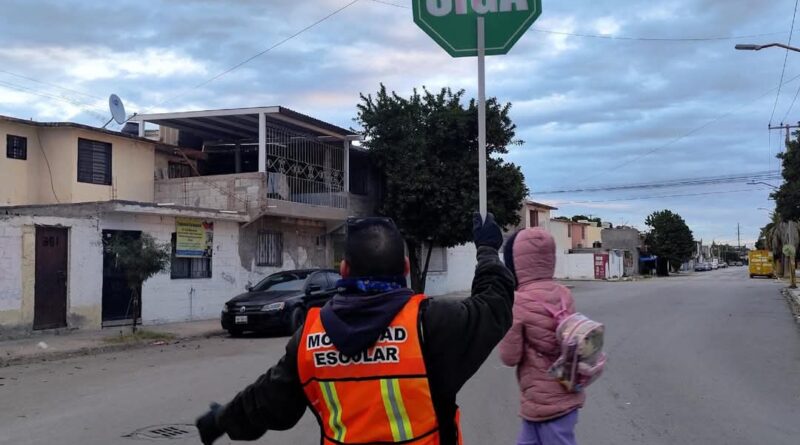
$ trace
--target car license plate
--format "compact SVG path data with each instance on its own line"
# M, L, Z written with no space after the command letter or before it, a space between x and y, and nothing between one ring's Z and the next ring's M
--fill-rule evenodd
M238 324L247 324L248 322L248 316L244 315L245 316L235 316L235 323Z

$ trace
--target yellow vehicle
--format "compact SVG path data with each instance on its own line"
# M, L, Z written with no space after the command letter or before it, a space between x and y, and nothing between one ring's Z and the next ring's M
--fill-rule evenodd
M749 268L750 278L754 278L756 276L774 277L774 264L772 252L765 250L755 250L749 252Z

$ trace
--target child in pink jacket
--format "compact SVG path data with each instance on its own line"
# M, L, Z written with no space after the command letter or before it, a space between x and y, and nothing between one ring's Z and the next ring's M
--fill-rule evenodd
M561 352L555 333L557 324L552 314L561 310L561 298L565 297L569 314L574 313L574 301L568 289L554 281L556 254L555 241L549 233L540 228L523 229L508 240L504 252L506 265L517 276L517 287L513 312L513 325L499 346L501 359L507 366L516 366L518 380L521 391L520 416L524 419L517 445L576 445L575 428L578 417L578 409L582 407L585 399L584 393L570 393L554 378L549 375L548 371Z

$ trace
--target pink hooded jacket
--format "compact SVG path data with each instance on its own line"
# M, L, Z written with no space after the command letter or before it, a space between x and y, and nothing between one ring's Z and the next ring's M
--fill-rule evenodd
M501 359L507 366L516 366L521 395L520 416L526 420L540 422L557 418L583 406L586 396L582 393L570 393L556 380L548 374L548 370L561 352L555 334L557 323L545 305L555 312L560 311L562 295L568 303L568 313L575 313L574 301L568 289L554 281L555 263L555 241L549 233L540 228L530 228L520 232L514 241L513 250L514 267L518 282L513 311L513 325L499 346Z

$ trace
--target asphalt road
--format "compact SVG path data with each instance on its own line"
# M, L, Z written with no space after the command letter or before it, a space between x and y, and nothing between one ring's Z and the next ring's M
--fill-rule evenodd
M749 280L743 267L688 276L628 283L575 283L574 291L580 310L607 324L606 349L611 359L605 376L588 390L588 405L582 410L578 430L580 444L744 444L797 445L800 439L800 335L779 292L779 285L772 280ZM131 445L148 442L124 436L153 425L191 423L210 401L227 401L236 391L254 379L282 354L285 338L248 338L244 339L215 339L128 352L0 369L0 444L30 444ZM501 366L493 357L460 394L466 444L514 444L518 427L516 383L513 370ZM318 444L317 426L308 414L291 432L270 432L258 444ZM192 434L165 443L183 444L200 443Z

